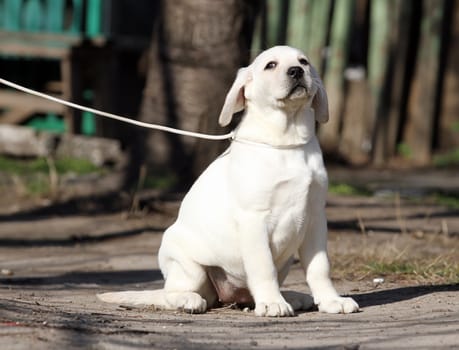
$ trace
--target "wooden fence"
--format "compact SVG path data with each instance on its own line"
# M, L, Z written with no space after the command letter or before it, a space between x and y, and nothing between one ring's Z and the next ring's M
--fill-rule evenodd
M459 1L445 0L264 0L262 10L257 22L253 45L254 54L265 48L278 44L287 44L304 50L321 73L328 93L331 113L329 122L318 131L325 153L336 155L352 164L388 165L395 162L399 165L429 165L437 154L459 154Z

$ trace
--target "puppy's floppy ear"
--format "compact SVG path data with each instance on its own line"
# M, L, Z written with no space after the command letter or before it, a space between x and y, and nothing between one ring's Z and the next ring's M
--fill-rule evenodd
M250 76L248 67L244 67L239 69L235 80L232 86L227 94L222 110L219 117L219 124L222 126L227 126L231 122L233 114L234 114L244 109L245 107L244 87L248 81Z
M317 87L317 91L313 99L312 103L312 107L314 111L316 121L320 123L326 123L329 119L328 98L323 84L316 70L312 67L312 72L313 78Z

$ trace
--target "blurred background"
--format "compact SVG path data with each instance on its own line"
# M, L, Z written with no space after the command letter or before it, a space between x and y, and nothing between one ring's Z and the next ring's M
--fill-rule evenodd
M327 163L358 169L390 170L456 168L459 162L459 4L456 0L174 0L162 1L139 0L0 0L0 77L85 105L149 122L206 133L221 134L228 131L219 127L217 121L225 96L239 67L246 65L261 51L272 46L285 44L303 49L321 74L328 93L331 113L329 122L317 130ZM164 188L185 189L214 158L229 145L226 141L206 141L149 131L85 113L2 87L0 91L0 174L0 188L19 183L22 192L44 191L51 196L70 196L70 192L91 194L123 188ZM18 174L27 176L35 171L42 174L42 179L19 180ZM85 180L86 187L78 184Z

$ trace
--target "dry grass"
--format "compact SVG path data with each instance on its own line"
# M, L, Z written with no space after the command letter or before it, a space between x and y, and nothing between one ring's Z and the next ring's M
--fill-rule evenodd
M459 239L457 223L451 216L431 218L433 212L442 215L453 207L438 206L438 202L433 204L426 200L414 204L412 199L404 199L396 192L393 197L384 198L356 197L345 200L335 200L329 212L336 222L355 222L355 227L349 226L345 232L330 232L329 251L332 264L332 277L336 279L371 281L375 278L383 278L386 282L414 284L459 284ZM442 211L437 210L442 207Z
M383 277L385 281L395 283L426 284L452 284L459 283L459 258L458 253L459 239L455 237L438 237L438 235L431 235L421 238L407 234L400 234L390 237L377 235L347 234L354 237L336 237L330 241L330 256L332 263L332 275L333 279L366 280L371 281L375 278Z

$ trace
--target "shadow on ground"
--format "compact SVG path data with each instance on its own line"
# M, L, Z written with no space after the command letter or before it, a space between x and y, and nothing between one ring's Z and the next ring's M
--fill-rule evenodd
M415 286L404 287L386 290L372 291L367 293L350 295L357 301L361 308L372 306L383 305L390 304L415 298L428 294L440 292L444 292L459 291L459 284L449 284L445 285Z
M70 272L55 276L33 277L10 277L0 279L0 285L9 286L33 287L42 286L52 287L53 286L60 286L64 289L68 288L68 284L77 285L81 284L85 286L93 284L96 285L119 285L154 282L163 279L160 270L151 270L128 270L120 271L88 272Z
M145 233L145 232L162 233L167 228L163 227L154 227L146 224L145 226L140 228L129 230L101 233L96 236L86 235L78 235L60 238L39 238L35 239L31 238L18 238L14 237L10 238L0 238L0 246L7 247L41 247L64 246L72 246L76 244L87 243L96 243L118 238L125 238Z

